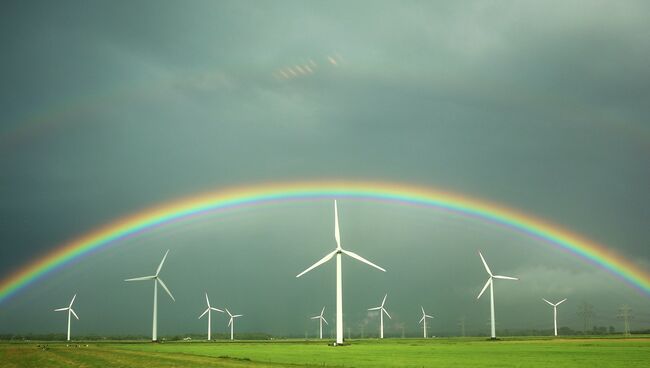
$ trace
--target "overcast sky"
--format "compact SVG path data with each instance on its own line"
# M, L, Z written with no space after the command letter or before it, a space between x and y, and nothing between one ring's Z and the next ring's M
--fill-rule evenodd
M0 273L2 279L46 252L101 225L148 207L205 191L267 182L330 179L386 181L445 189L500 204L555 223L613 249L650 273L650 124L650 21L650 4L645 1L450 1L446 2L162 1L9 1L0 13ZM78 293L73 334L150 334L152 284L121 281L153 272L166 249L172 249L161 275L178 301L159 295L159 334L203 332L204 291L209 291L213 304L246 315L237 322L237 330L289 334L316 333L317 324L307 318L326 306L325 317L334 321L334 264L328 264L296 280L295 275L333 249L333 209L328 200L249 208L182 223L118 243L47 277L0 305L0 332L65 332L65 315L52 312ZM570 298L560 309L560 325L581 329L577 308L583 300L595 306L594 324L623 328L615 316L622 303L633 307L633 328L650 327L650 299L600 269L538 241L490 224L428 209L346 200L339 203L343 245L389 270L384 274L348 259L343 261L346 327L376 334L378 316L365 312L389 293L387 332L417 331L420 304L436 317L430 326L432 335L458 333L457 320L465 315L468 331L488 333L489 299L475 300L487 277L475 250L481 249L495 272L520 277L521 281L496 283L498 328L551 328L552 309L540 300ZM213 316L214 332L225 332L226 318Z

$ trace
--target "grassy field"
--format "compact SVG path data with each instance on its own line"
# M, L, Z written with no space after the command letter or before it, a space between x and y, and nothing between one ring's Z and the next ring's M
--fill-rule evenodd
M332 347L319 342L292 341L256 342L182 342L158 344L139 342L103 342L75 343L69 346L65 343L0 343L0 364L3 368L14 367L285 367L321 366L338 367L559 367L650 367L650 337L629 339L508 339L494 342L476 339L396 339L352 341L350 345L339 347Z

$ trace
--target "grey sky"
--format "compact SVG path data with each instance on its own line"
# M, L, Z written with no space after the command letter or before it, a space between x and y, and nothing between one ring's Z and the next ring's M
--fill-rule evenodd
M209 190L264 182L336 178L401 182L447 189L508 206L553 222L614 249L649 270L650 107L650 46L649 5L644 1L314 2L32 2L9 2L0 16L0 173L0 278L54 247L117 218L163 202ZM83 333L147 333L150 327L151 287L120 282L154 270L165 249L172 248L163 277L179 300L172 305L162 295L160 334L203 330L201 293L207 289L215 306L228 306L246 315L237 325L241 330L299 334L311 326L305 316L334 310L334 268L330 265L296 281L294 276L332 248L332 207L327 200L243 210L171 227L124 242L59 271L0 306L0 331L57 332L64 318L49 312L78 292L79 321L73 330ZM490 310L486 300L474 301L486 278L475 250L481 248L494 269L523 278L521 282L496 284L498 325L511 328L544 327L550 312L540 298L569 299L562 311L566 325L579 329L576 307L584 299L595 305L600 324L619 326L613 317L619 304L631 304L638 316L634 323L650 325L649 300L603 271L545 245L496 227L434 211L342 200L341 225L344 244L390 270L384 275L349 261L345 263L346 316L352 328L368 318L363 309L376 305L386 291L390 313L414 332L420 303L436 317L432 329L452 333L461 314L468 317L468 330L481 330ZM312 73L300 74L296 66L312 65ZM215 330L225 324L217 316Z

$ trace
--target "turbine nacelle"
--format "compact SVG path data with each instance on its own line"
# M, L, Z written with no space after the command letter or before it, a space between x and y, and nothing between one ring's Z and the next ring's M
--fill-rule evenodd
M344 254L348 256L373 267L381 271L386 272L385 269L375 264L355 253L344 249L341 246L340 234L338 218L337 202L336 199L334 204L335 212L335 234L336 246L335 250L331 252L326 255L321 259L311 266L296 276L297 278L305 274L315 268L325 263L331 259L338 254Z
M234 318L237 318L243 316L242 314L237 314L235 315L231 314L227 308L225 308L225 310L229 316L230 318L228 325L230 327L233 322Z
M568 299L566 298L554 304L547 300L543 298L541 299L544 301L555 308L556 307L562 303Z
M426 314L422 306L421 305L422 315L422 316L420 320L419 319L419 324L425 322L425 318L433 318L435 317Z
M321 312L320 315L314 316L309 318L312 319L319 319L326 323L328 326L328 323L324 317L323 316L324 311L325 307L323 307Z
M205 294L207 306L207 309L198 317L199 319L203 317L205 314L210 312L211 311L215 311L223 313L224 311L222 310L211 306L209 300L207 292Z
M386 301L387 295L386 293L380 306L367 309L369 310L367 311L372 311L379 310L380 312L381 313L385 313L391 320L392 318L385 308L384 307Z
M76 293L71 300L68 306L68 307L59 308L54 310L55 311L66 311L68 312L67 325L67 339L69 342L70 338L70 332L71 318L72 314L78 321L80 319L79 318L75 311L71 308L76 298Z
M167 250L156 271L155 275L125 279L124 281L130 282L131 281L139 281L154 280L154 282L160 284L170 297L171 299L175 301L175 299L170 291L164 282L159 276L159 274L170 250Z
M493 284L493 280L495 279L512 280L519 280L518 278L506 276L498 275L493 275L493 274L483 256L479 250L479 255L487 273L489 274L489 278L480 292L477 297L478 300L483 294L488 287L489 286Z
M55 311L69 311L69 315L71 313L78 321L79 319L79 317L78 316L72 308L72 306L76 298L76 295L78 294L74 294L74 295L70 302L68 307L59 308L54 310Z

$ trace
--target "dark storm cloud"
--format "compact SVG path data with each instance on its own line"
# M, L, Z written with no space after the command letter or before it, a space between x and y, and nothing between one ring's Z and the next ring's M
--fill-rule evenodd
M648 166L650 131L647 126L650 46L646 2L505 2L311 3L197 2L15 3L2 13L0 39L4 57L0 62L2 119L0 157L1 275L6 275L40 253L111 220L154 204L213 188L269 181L323 178L379 179L439 186L511 206L553 221L605 244L648 267ZM149 285L123 285L120 280L146 271L169 246L173 251L165 274L180 303L164 305L176 316L169 328L179 332L204 329L192 313L201 311L203 290L248 316L241 329L301 333L300 315L316 314L327 302L332 312L331 266L297 283L292 276L326 253L331 245L331 204L317 203L305 207L248 213L159 233L90 257L21 294L10 307L13 314L25 309L14 324L2 322L3 330L35 331L53 320L45 313L79 289L79 311L114 313L124 322L107 325L100 320L79 329L119 333L149 315ZM645 306L647 300L619 290L621 284L594 268L533 241L486 226L433 214L343 204L345 239L356 250L392 270L379 276L350 262L347 301L354 324L373 320L364 311L388 290L396 318L406 324L422 303L440 316L439 328L452 332L461 311L480 329L487 304L473 301L485 279L475 249L486 249L497 268L521 276L527 286L499 284L497 291L513 328L533 323L520 311L536 307L541 296L599 299L608 292ZM279 78L278 71L290 68L301 77ZM203 259L194 275L184 271L195 259ZM266 308L282 311L273 319L258 315ZM423 252L417 259L405 259L403 250ZM46 309L26 306L36 300L49 303ZM112 304L95 295L98 287L105 291ZM313 65L312 73L300 73L296 66ZM617 301L607 300L601 309L615 309Z

